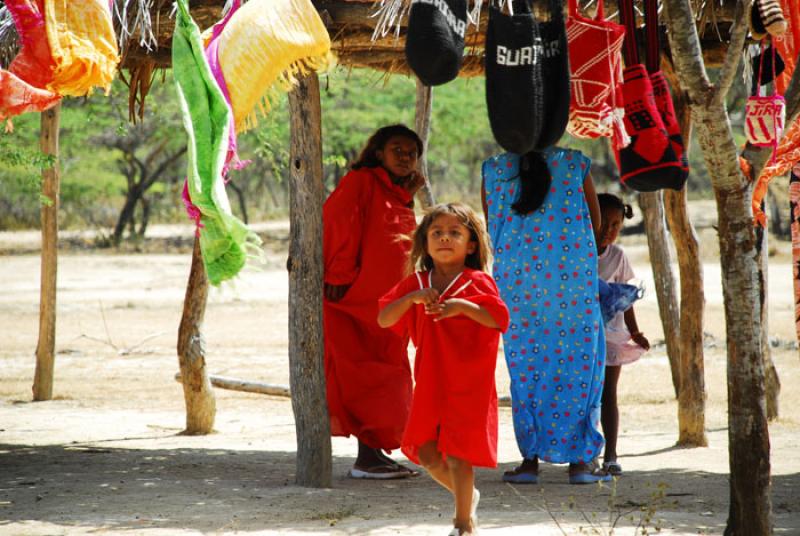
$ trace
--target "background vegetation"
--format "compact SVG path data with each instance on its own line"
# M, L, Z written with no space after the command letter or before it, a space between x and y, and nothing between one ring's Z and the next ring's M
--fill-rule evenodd
M119 238L143 236L149 222L186 222L180 197L185 167L185 137L170 72L165 72L155 84L147 100L144 120L135 125L128 120L128 89L117 80L109 97L99 93L84 99L64 99L60 133L62 174L60 223L63 228L91 228L99 230L113 243L116 229ZM338 69L322 78L324 171L327 190L331 190L371 133L382 125L399 122L414 126L415 86L413 79L398 75L388 77L375 71ZM435 89L429 156L429 174L438 200L462 200L477 206L479 202L480 166L484 159L500 150L493 140L487 117L483 78L461 79ZM287 98L282 94L274 100L270 114L255 129L239 136L240 157L252 163L243 170L232 172L229 193L236 213L250 221L286 216L289 125ZM15 119L13 131L0 135L0 230L38 227L39 213L39 168L48 162L38 154L39 114L29 114ZM594 176L600 190L613 190L634 198L618 184L615 164L606 141L575 140L566 134L561 144L581 149L592 157ZM711 190L699 150L693 150L691 163L690 198L711 198ZM746 92L742 89L731 94L731 110L743 110ZM742 114L732 113L735 131L741 135ZM134 208L125 217L126 202Z

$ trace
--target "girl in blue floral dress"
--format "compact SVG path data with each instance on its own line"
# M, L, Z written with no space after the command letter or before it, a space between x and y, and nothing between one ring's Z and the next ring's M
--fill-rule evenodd
M609 480L611 476L597 469L595 460L603 448L604 440L599 430L600 407L605 365L605 346L603 326L598 299L597 256L593 227L600 227L600 210L590 172L590 160L578 151L554 147L522 156L508 153L484 161L482 191L487 224L494 252L494 277L502 297L510 311L511 323L503 338L505 354L511 381L512 408L516 437L523 461L518 467L503 474L503 480L515 483L538 483L538 461L570 464L569 481L576 484Z

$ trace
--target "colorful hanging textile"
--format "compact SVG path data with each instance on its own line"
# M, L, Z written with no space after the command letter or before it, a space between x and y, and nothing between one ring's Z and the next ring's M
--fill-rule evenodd
M800 164L796 164L793 168L790 177L789 191L790 201L790 223L792 246L792 255L795 317L796 329L796 336L800 342Z
M187 178L189 195L192 203L201 212L200 243L204 263L209 281L216 285L237 275L244 266L249 253L255 254L261 239L233 215L225 190L223 174L229 142L230 110L207 62L199 29L189 14L188 0L177 0L178 10L172 46L173 71L188 138Z
M42 4L42 0L6 0L5 4L12 17L21 42L20 51L9 66L8 71L0 70L0 121L26 112L41 112L58 102L60 96L44 89L51 80L54 66L46 36Z
M790 81L796 66L796 59L800 50L800 9L798 9L797 0L781 0L781 6L788 24L787 31L781 36L773 39L780 55L784 58L785 66L785 70L776 80L776 88L778 92L783 95L788 87Z
M8 70L26 82L38 88L43 89L52 81L55 67L47 37L45 25L43 6L44 0L6 0L5 3L14 21L21 43L20 51L9 66Z
M767 217L761 209L762 202L767 193L769 183L773 177L787 173L792 167L800 161L800 121L794 121L790 128L785 133L775 152L771 161L763 168L754 188L752 199L752 207L755 223L765 228L767 221Z
M228 107L232 109L230 94L219 62L218 53L219 38L230 19L239 8L241 4L240 0L234 0L230 9L223 19L217 23L203 35L204 39L205 55L212 73L224 96ZM236 128L233 119L233 114L230 115L228 147L222 177L226 177L230 168L240 169L248 165L249 161L241 162L238 157Z
M257 125L256 109L265 115L270 107L267 98L276 81L284 89L289 90L294 83L296 76L326 67L332 58L330 50L330 39L326 29L310 0L250 0L234 13L219 38L218 57L231 99L237 132L242 132Z
M109 90L120 59L118 53L108 0L44 0L46 28L48 40L55 65L52 81L47 88L62 95L83 96L91 92L92 88L99 87Z

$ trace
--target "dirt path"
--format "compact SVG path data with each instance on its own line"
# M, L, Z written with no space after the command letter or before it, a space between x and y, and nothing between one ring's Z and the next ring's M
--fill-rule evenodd
M30 403L38 320L38 256L30 255L0 256L0 425L0 534L27 535L74 534L141 534L152 535L245 532L259 534L447 534L450 524L450 499L426 477L385 483L353 481L344 477L355 456L354 440L334 438L334 488L316 491L293 486L295 436L289 400L217 390L217 433L203 437L180 436L185 416L180 385L172 379L178 367L174 348L189 264L189 255L111 255L66 253L60 258L55 401ZM484 534L580 534L594 520L595 527L607 530L609 510L632 513L620 519L621 534L632 534L643 509L656 509L649 527L660 526L662 534L721 534L727 513L728 471L725 386L724 330L718 269L706 267L707 329L713 336L706 351L708 449L676 449L676 406L663 344L638 363L625 368L620 382L621 422L620 453L625 472L615 489L568 486L565 466L544 465L540 486L512 487L499 482L500 471L478 470L481 527ZM209 370L213 373L288 385L286 279L280 255L274 255L265 271L249 271L234 285L212 292L206 319ZM800 426L798 417L800 366L796 349L779 348L773 351L783 386L780 420L770 425L776 534L800 534L800 456L795 446ZM777 262L771 270L771 333L788 342L793 336L789 264ZM518 458L508 409L501 410L500 470L512 466ZM636 309L650 341L662 339L653 292ZM648 273L641 246L633 242L628 246L640 276ZM507 376L501 355L497 375L500 394L507 394Z

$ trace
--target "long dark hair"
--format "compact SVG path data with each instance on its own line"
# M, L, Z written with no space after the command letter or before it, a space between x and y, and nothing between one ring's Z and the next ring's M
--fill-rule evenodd
M518 198L510 207L519 215L527 215L539 209L542 205L552 183L552 177L545 158L541 152L534 151L520 156L519 167L520 185Z
M622 214L624 219L631 219L633 216L633 210L631 205L624 203L622 199L614 194L606 193L601 193L597 196L601 211L608 209L618 209Z
M404 137L412 140L416 143L418 152L418 157L421 157L423 152L423 142L416 132L402 124L395 124L382 127L379 129L369 138L356 161L352 163L350 167L355 170L365 167L379 167L381 163L376 154L377 150L382 150L390 139L396 136Z

